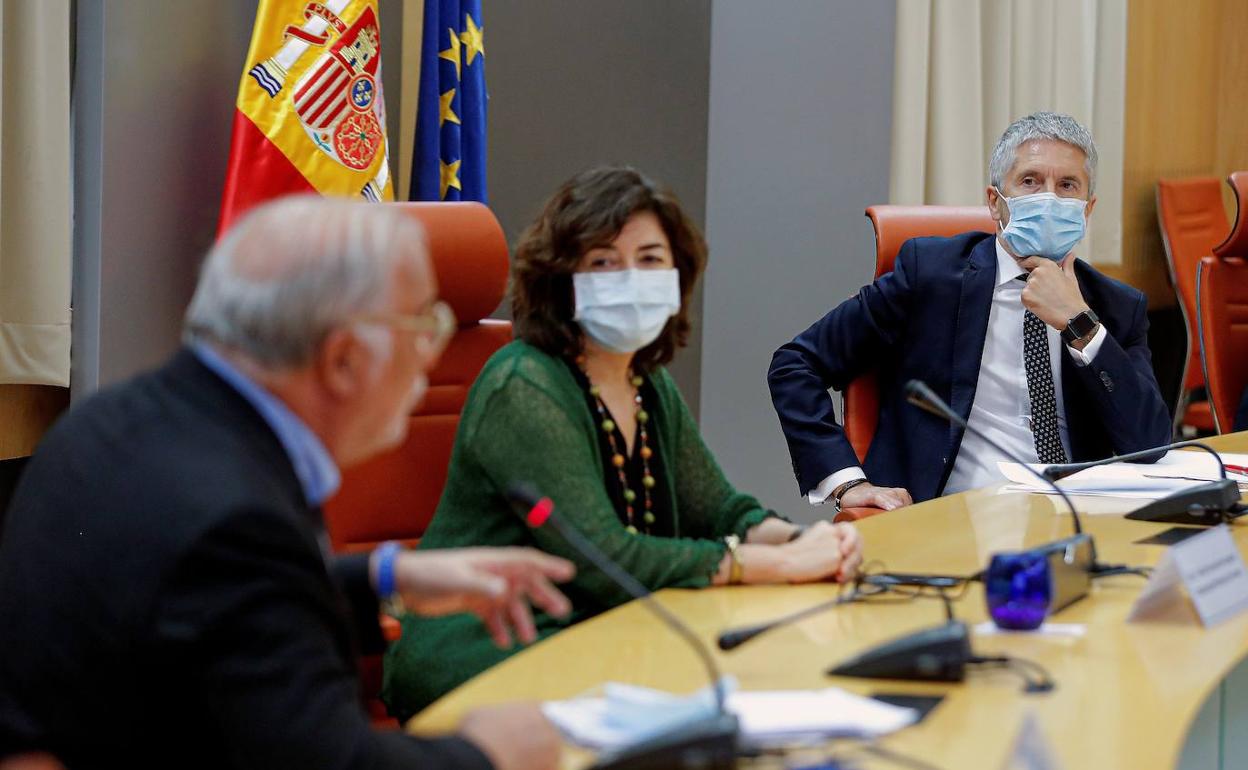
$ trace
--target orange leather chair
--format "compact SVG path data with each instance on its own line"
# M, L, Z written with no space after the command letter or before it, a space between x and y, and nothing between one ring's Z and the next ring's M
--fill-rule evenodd
M1248 170L1231 174L1228 180L1235 192L1237 205L1236 221L1229 236L1213 249L1214 255L1205 257L1200 262L1197 280L1197 300L1202 362L1216 430L1220 433L1231 432L1235 416L1245 387L1248 383Z
M892 271L895 259L901 246L910 238L928 236L948 237L970 231L995 232L996 226L987 206L935 206L876 205L867 208L865 213L872 223L876 241L875 278ZM867 373L852 381L844 393L844 426L847 437L860 461L864 460L878 424L879 410L878 386L875 373ZM846 508L837 517L836 521L852 521L882 512L875 508Z
M1248 383L1248 261L1243 257L1220 258L1209 256L1202 259L1199 267L1197 299L1202 361L1215 427L1218 433L1230 433L1244 386Z
M1237 171L1232 173L1226 178L1234 193L1236 204L1236 220L1225 240L1220 244L1214 247L1213 254L1219 257L1231 257L1248 258L1248 191L1248 171Z
M501 303L507 283L508 253L503 231L489 208L479 203L392 203L424 224L439 286L439 296L452 307L460 326L429 378L430 388L423 402L411 415L408 437L402 446L345 472L341 490L325 507L326 523L334 550L345 552L366 551L389 539L415 545L426 529L441 496L459 417L468 391L488 357L512 339L511 322L487 318Z
M1225 236L1229 228L1222 200L1221 183L1214 177L1158 180L1156 196L1158 219L1171 280L1179 299L1180 308L1188 335L1189 354L1184 363L1184 371L1176 404L1175 428L1185 425L1206 433L1214 431L1215 427L1209 401L1191 401L1191 391L1204 386L1205 381L1200 359L1200 342L1196 318L1196 274L1201 258L1212 254L1214 248Z
M460 325L434 369L429 374L429 390L424 400L411 415L408 435L401 447L344 472L342 488L325 506L325 522L335 552L365 552L388 540L399 540L410 546L418 543L433 516L444 486L456 430L468 390L489 356L512 339L511 322L487 318L500 305L506 286L509 262L505 236L493 213L481 203L412 203L377 204L397 207L423 224L442 299L451 306ZM381 656L369 656L360 661L360 678L366 706L376 726L398 727L377 698L382 682ZM399 623L385 615L381 621L384 636L391 642L399 637Z

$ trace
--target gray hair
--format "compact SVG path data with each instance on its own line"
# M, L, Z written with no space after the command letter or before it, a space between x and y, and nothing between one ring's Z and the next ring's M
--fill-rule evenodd
M1016 120L1005 130L992 152L989 163L990 183L999 190L1006 176L1016 159L1017 148L1024 143L1037 139L1049 139L1065 142L1083 151L1085 155L1085 167L1089 181L1089 195L1094 191L1097 161L1096 147L1089 130L1068 114L1041 111Z
M213 343L240 353L267 369L297 367L309 363L329 332L385 306L394 269L404 260L423 260L425 237L418 222L389 206L309 195L290 196L255 208L230 229L208 252L184 322L183 340L188 343ZM376 340L361 335L374 350Z

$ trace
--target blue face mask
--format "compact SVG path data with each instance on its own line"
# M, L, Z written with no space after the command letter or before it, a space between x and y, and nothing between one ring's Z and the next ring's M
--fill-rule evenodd
M1008 198L997 191L1005 201L1010 213L1009 222L1001 233L1002 239L1012 252L1019 257L1039 256L1055 261L1061 261L1085 235L1086 221L1084 214L1087 201L1075 198L1063 198L1047 192Z

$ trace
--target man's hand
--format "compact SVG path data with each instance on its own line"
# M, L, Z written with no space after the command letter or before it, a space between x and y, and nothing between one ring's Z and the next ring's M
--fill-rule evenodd
M460 734L484 752L496 770L553 770L558 767L562 744L558 732L542 714L539 705L517 703L474 710L465 717L460 727Z
M502 649L512 646L512 632L523 643L533 643L537 635L529 604L561 618L571 610L569 601L551 582L565 582L575 575L575 566L569 561L528 548L471 548L405 552L398 555L395 566L396 586L408 610L421 615L434 616L469 611L482 619L495 643Z
M1075 257L1072 253L1067 255L1060 263L1040 257L1032 257L1018 262L1020 268L1030 271L1026 286L1021 294L1024 306L1048 325L1060 331L1065 329L1070 319L1089 308L1080 291L1075 274Z
M905 488L891 488L879 487L867 483L857 485L844 492L841 498L841 508L858 507L874 507L889 511L901 507L912 504L912 498Z

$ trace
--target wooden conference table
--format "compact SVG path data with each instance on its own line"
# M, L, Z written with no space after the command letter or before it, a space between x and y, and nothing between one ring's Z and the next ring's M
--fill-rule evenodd
M729 653L714 651L718 664L746 690L839 687L863 694L882 692L945 695L944 701L921 723L882 740L882 746L943 768L1002 768L1028 710L1064 768L1168 768L1176 766L1197 711L1248 652L1248 612L1207 630L1188 614L1128 624L1125 619L1145 580L1128 574L1097 580L1090 595L1050 619L1056 623L1086 624L1084 638L1033 635L977 635L972 641L977 654L1011 654L1041 663L1058 685L1052 693L1024 695L1018 675L1002 670L971 670L964 683L936 684L826 677L824 671L831 665L892 637L944 622L944 609L938 600L843 606L766 634ZM436 702L407 725L414 732L448 731L473 707L525 698L558 699L580 695L607 681L620 681L685 693L706 685L707 676L690 649L634 601L567 630L486 671ZM868 558L893 571L970 574L986 566L990 553L1034 545L1069 535L1072 523L1057 499L1039 495L1001 494L990 488L934 500L859 522ZM656 596L685 620L712 649L719 630L776 618L834 596L835 585L737 586L694 591L667 589ZM1170 526L1123 519L1122 514L1142 501L1075 498L1103 561L1152 566L1165 549L1133 542ZM973 626L988 619L981 587L976 583L954 607L955 615ZM1211 439L1210 443L1225 451L1248 451L1248 432ZM1231 530L1242 554L1248 557L1248 526L1237 524ZM586 752L565 752L565 765L586 765ZM889 762L871 760L866 767L896 766Z

